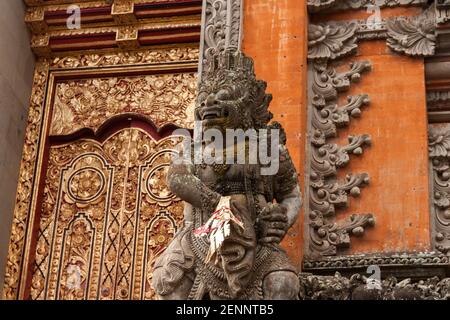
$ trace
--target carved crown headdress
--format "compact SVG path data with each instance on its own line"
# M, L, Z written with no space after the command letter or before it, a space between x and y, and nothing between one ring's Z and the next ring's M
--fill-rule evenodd
M234 73L235 75L243 80L256 81L256 78L254 70L254 61L236 48L232 47L229 47L224 50L217 53L211 56L211 58L207 60L206 71L205 77L209 79L220 77L225 73L229 74Z
M206 64L206 68L199 86L199 92L212 92L219 89L222 86L233 85L236 89L236 95L246 101L242 101L242 107L251 108L249 111L253 119L254 125L259 128L267 126L268 122L272 119L272 114L267 110L272 99L272 95L265 92L267 85L265 81L257 80L254 69L254 62L252 58L246 56L245 54L234 47L229 47L208 57Z

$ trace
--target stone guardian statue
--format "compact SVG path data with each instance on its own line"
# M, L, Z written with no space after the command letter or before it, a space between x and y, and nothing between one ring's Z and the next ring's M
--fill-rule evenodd
M234 48L229 48L212 57L208 62L207 71L200 84L195 113L195 120L201 122L202 139L199 143L203 149L215 145L213 155L222 161L196 163L194 145L188 157L185 149L173 162L169 170L168 183L171 191L185 202L184 224L165 251L157 260L154 267L152 284L160 299L297 299L299 291L298 273L279 244L297 218L301 204L301 197L297 174L285 145L286 139L281 125L275 122L269 124L272 114L267 110L273 97L266 93L266 82L256 79L253 60ZM268 167L267 163L263 164L259 158L253 162L248 160L256 155L249 145L251 140L269 144L268 149L276 152L270 156L274 159L277 170L271 174L263 174L263 169ZM231 129L246 132L252 132L254 136L241 141L230 139L226 134ZM220 149L207 133L208 129L222 133L226 140ZM246 156L244 163L232 163L224 160L231 154L233 159L238 157L236 150L243 150ZM276 132L279 139L272 139Z

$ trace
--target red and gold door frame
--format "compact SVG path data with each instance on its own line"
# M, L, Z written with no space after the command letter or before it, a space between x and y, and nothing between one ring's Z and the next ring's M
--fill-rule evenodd
M149 283L152 262L170 240L182 219L182 204L166 189L164 176L176 138L170 135L175 127L190 127L197 80L198 48L183 46L146 51L75 55L39 60L35 71L30 110L22 160L7 265L3 298L11 299L151 299L154 295Z

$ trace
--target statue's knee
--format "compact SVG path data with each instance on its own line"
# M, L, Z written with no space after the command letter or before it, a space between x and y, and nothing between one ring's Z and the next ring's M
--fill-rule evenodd
M277 271L269 274L265 277L263 283L264 299L269 300L294 300L298 299L298 297L300 286L298 276L294 272L288 271Z
M163 290L155 288L155 292L156 292L160 300L187 300L194 282L189 277L185 276L178 281L172 284L167 288Z

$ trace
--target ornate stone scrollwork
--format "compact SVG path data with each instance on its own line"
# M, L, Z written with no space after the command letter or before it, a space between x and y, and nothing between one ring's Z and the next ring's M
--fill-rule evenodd
M353 62L349 71L340 73L323 62L316 62L311 65L313 79L310 90L311 132L310 136L311 148L310 154L309 201L309 226L310 230L309 249L309 255L314 259L337 254L338 249L350 246L350 235L361 236L364 232L365 228L374 225L375 221L372 214L352 215L347 219L336 222L336 209L347 205L349 196L356 197L360 195L360 188L370 183L368 173L364 173L353 175L349 173L344 181L337 181L338 169L344 167L350 160L350 154L359 155L363 153L363 148L371 144L371 137L366 134L348 137L349 143L344 146L328 142L328 139L338 137L338 128L348 126L351 118L360 117L362 107L367 106L370 101L368 95L364 94L348 97L348 103L342 107L337 104L339 94L348 90L352 82L357 82L360 78L362 73L371 69L371 65L368 61Z
M436 37L435 33L436 25L436 13L434 4L420 15L411 17L398 17L375 20L354 20L342 22L329 22L317 24L310 24L308 30L308 60L314 60L325 59L332 60L352 54L357 50L357 42L362 40L385 39L388 47L397 52L412 56L419 56L424 57L434 55L436 44Z
M432 233L433 244L436 250L445 254L450 254L450 131L441 131L431 128L429 134L429 153L432 169L432 183L433 215L432 219L434 226Z
M304 260L302 270L306 270L308 272L313 272L322 271L333 272L337 270L347 271L350 270L362 269L366 270L371 265L376 265L382 268L390 268L395 267L400 268L409 268L419 266L422 268L427 267L438 268L447 267L450 263L450 257L437 252L420 252L416 253L379 254L368 255L370 254L365 254L345 256L327 257L321 260Z
M308 11L311 12L316 12L327 9L334 6L336 2L336 0L308 0L307 3Z
M357 38L355 34L358 28L358 24L354 22L349 23L329 23L327 24L323 23L315 25L310 23L308 31L308 59L335 59L352 53L356 50L357 46L356 42Z
M436 28L435 9L434 4L422 14L415 17L400 17L388 20L386 25L387 29L387 44L392 50L412 56L429 56L434 55L436 43L435 26Z
M309 12L328 11L338 11L354 9L368 8L377 6L378 8L387 7L421 5L424 5L428 2L425 0L308 0L307 4ZM449 2L446 0L442 0L442 2Z
M382 280L372 279L360 274L354 274L349 277L343 276L337 272L334 276L321 276L304 273L299 274L301 288L299 298L303 300L447 300L450 294L450 278L443 278L435 277L417 281L410 279L399 279L395 277L389 277Z
M199 74L202 74L203 67L207 58L222 50L227 47L240 47L241 35L241 18L242 4L243 0L204 0L204 14L202 26L203 30L203 37L201 40L201 45L202 49L199 70Z

